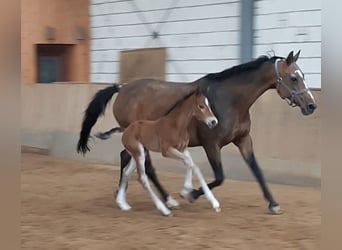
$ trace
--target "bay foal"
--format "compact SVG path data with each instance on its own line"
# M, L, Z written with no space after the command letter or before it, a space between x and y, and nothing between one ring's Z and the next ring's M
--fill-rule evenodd
M126 200L126 188L128 183L128 179L133 170L137 167L139 180L143 186L148 192L157 208L163 215L168 216L172 213L153 191L149 183L145 170L145 150L161 153L163 157L171 158L181 160L187 169L185 179L190 181L184 183L184 190L191 190L192 186L191 182L191 175L193 170L200 183L206 197L216 211L220 211L220 205L207 185L203 176L199 168L194 163L187 149L189 138L188 126L193 117L200 121L204 122L209 128L213 128L218 124L218 120L212 112L210 106L208 99L198 89L178 102L168 111L166 115L154 121L142 120L137 121L129 125L124 131L122 137L122 142L125 148L132 157L123 173L122 178L116 198L117 205L123 210L129 210L131 209Z

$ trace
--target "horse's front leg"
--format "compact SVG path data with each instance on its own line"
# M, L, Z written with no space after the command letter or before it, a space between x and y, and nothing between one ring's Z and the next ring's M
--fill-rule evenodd
M266 182L265 182L263 174L256 160L254 153L251 136L248 133L248 135L236 141L234 141L234 144L239 148L240 152L246 163L247 163L253 174L257 180L262 190L263 194L265 198L269 203L269 209L272 213L277 214L281 213L280 212L280 207L277 202L273 199L272 195L267 186Z

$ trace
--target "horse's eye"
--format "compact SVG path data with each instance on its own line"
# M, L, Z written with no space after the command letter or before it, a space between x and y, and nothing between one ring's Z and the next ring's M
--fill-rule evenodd
M295 76L291 76L291 80L294 82L298 81L297 80L297 77Z
M204 106L203 105L199 105L200 110L201 109L204 109Z

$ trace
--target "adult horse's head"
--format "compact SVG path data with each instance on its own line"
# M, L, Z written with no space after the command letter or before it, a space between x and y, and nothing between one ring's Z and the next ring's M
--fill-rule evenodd
M193 106L193 110L195 118L199 120L204 122L210 129L214 128L218 123L218 120L211 110L210 104L207 97L206 96L206 92L208 91L203 91L199 87L195 93L195 105Z
M276 87L277 91L281 98L288 100L289 105L294 106L292 107L299 106L303 114L304 115L309 115L313 113L317 106L314 99L313 95L308 87L305 82L304 75L300 68L296 63L300 53L300 50L295 56L292 50L289 54L286 59L279 58L275 60L276 83Z

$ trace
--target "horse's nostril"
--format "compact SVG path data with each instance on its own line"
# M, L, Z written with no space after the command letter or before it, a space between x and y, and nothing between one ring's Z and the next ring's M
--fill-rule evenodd
M313 103L311 103L307 105L308 110L312 112L317 108L317 105Z

